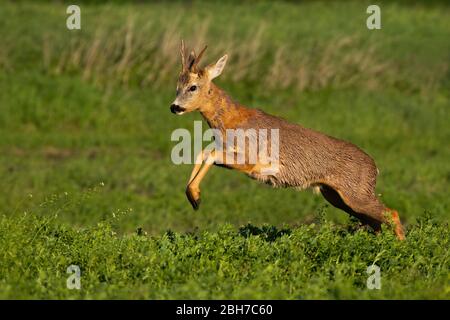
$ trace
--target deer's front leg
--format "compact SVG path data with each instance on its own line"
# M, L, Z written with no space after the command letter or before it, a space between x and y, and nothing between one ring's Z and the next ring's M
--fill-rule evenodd
M189 185L198 173L200 169L203 164L203 162L205 159L209 154L203 150L196 156L195 164L194 162L194 167L192 171L189 179L188 184Z
M195 210L199 209L200 201L200 183L208 171L214 163L215 159L215 152L213 151L207 155L206 154L206 160L203 166L201 168L201 164L196 164L192 172L191 177L187 186L186 190L186 194L188 199ZM205 153L204 155L202 151L202 158L205 157Z

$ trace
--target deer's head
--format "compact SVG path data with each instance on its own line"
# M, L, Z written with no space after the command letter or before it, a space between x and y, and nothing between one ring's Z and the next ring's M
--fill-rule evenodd
M176 94L176 98L170 107L172 113L180 115L184 113L199 110L201 111L202 106L211 94L210 86L212 80L221 74L225 66L228 57L226 54L215 63L209 65L201 70L197 65L206 49L206 46L197 56L193 50L186 59L184 43L182 40L180 52L181 54L182 67L177 84Z

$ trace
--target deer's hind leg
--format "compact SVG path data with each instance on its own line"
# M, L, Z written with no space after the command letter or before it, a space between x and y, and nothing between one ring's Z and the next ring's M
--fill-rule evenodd
M326 185L321 185L321 192L324 198L334 206L354 216L364 223L367 224L373 228L375 232L381 231L381 224L388 222L383 213L388 212L392 213L392 218L395 225L395 232L398 238L402 240L404 239L404 235L398 215L396 211L385 207L375 195L360 194L348 192Z
M360 200L355 197L353 197L346 195L344 196L341 191L327 185L321 185L320 191L326 200L336 207L359 219L364 223L369 225L376 231L381 231L381 225L384 221L384 218L382 214L383 206L380 207L378 199L376 199L378 203L373 200L365 204Z

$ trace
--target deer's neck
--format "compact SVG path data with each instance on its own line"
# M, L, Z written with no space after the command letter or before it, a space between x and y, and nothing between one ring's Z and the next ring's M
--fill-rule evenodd
M200 111L210 127L219 129L222 131L230 128L234 128L247 119L254 111L245 107L234 101L225 92L211 82L210 90L208 93L208 97L205 102Z

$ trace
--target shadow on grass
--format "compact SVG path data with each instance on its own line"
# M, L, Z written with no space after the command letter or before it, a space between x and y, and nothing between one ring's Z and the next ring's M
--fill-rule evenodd
M266 241L271 242L275 241L278 238L284 235L289 235L291 234L291 230L286 228L279 230L274 226L263 226L260 228L249 223L249 224L239 228L239 235L243 236L243 237L247 238L252 235L258 235Z

